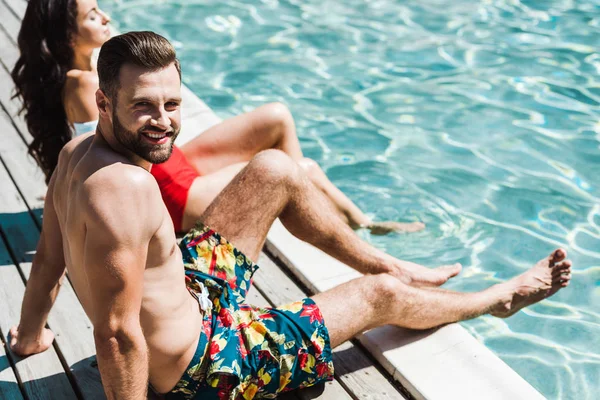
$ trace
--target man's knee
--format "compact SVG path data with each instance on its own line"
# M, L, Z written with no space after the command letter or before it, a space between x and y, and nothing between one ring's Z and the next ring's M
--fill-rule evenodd
M408 286L392 275L387 274L368 275L364 278L370 280L370 281L368 286L372 288L366 296L367 300L376 311L383 311L389 308L390 304L394 304L406 298L410 289Z
M248 166L249 169L253 171L258 179L263 179L269 183L284 184L294 184L299 178L299 168L296 162L283 152L279 150L269 149L260 152L252 159Z

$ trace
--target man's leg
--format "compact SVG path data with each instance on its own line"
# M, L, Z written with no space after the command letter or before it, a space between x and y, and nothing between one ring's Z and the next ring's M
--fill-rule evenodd
M256 260L273 221L278 217L290 232L300 239L309 242L337 259L366 274L389 273L401 279L406 283L417 284L440 285L460 271L460 265L439 268L434 270L398 260L384 253L363 241L345 224L336 216L331 205L309 180L299 165L280 151L270 150L259 153L221 193L209 207L199 220L219 232L233 243L250 258Z
M247 164L247 161L230 165L208 175L202 175L194 179L188 193L187 200L182 218L181 227L182 231L186 232L191 229L214 200L233 179Z
M412 232L424 229L423 223L374 222L357 207L353 202L330 181L317 163L303 156L297 135L293 118L287 107L279 103L272 103L260 107L250 112L226 120L216 125L181 147L182 151L192 166L203 176L209 176L216 173L220 175L223 169L231 170L231 166L250 161L258 152L269 149L277 149L282 151L304 168L312 182L333 204L340 217L353 228L366 227L376 234L383 234L391 231ZM197 213L215 198L209 195L218 193L212 189L199 196L190 197L190 209L184 213L188 220L193 220Z
M508 317L524 307L542 301L570 283L571 261L565 260L566 252L560 248L520 276L477 293L461 293L433 288L419 288L410 286L389 275L382 274L359 278L317 295L312 298L318 305L330 335L332 349L359 333L375 327L390 324L412 329L427 329L450 323L473 318L489 313L498 317Z

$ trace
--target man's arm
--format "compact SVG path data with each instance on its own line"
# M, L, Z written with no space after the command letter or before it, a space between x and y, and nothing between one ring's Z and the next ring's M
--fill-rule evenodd
M52 343L54 336L50 330L45 327L49 312L58 294L65 272L65 265L62 238L53 201L53 195L55 175L52 176L48 189L43 214L42 230L32 265L31 273L27 284L22 306L19 326L11 328L10 332L11 340L10 344L13 351L20 355L25 356L45 351Z
M161 223L162 210L160 193L151 175L132 166L137 170L111 177L93 185L89 195L91 207L86 217L85 268L87 276L92 309L90 315L93 324L98 363L107 399L145 399L148 385L148 353L140 322L140 312L143 293L144 274L149 244Z

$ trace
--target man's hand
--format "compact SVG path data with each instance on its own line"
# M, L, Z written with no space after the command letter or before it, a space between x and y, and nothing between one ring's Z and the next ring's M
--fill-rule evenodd
M43 352L49 348L54 340L54 333L49 329L44 327L41 334L35 337L20 336L19 330L17 326L13 326L10 330L10 347L13 352L23 357Z

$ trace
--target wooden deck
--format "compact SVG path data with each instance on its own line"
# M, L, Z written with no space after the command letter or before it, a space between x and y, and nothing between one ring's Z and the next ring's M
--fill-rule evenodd
M12 353L6 344L8 330L19 321L21 303L41 225L43 198L46 188L42 173L28 155L26 145L31 139L23 119L17 116L19 102L11 98L13 85L9 73L17 58L16 38L26 5L26 0L0 0L0 135L0 340L0 399L105 399L96 363L91 323L85 314L69 281L65 281L48 321L48 325L56 335L54 346L44 353L23 359ZM333 351L337 378L331 383L285 395L286 399L407 399L402 388L373 359L358 343L348 342ZM290 277L289 271L275 259L264 252L257 262L261 267L255 278L255 287L249 292L249 302L258 305L277 305L300 299L310 293Z

